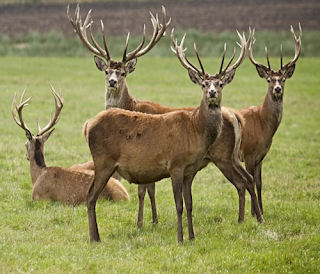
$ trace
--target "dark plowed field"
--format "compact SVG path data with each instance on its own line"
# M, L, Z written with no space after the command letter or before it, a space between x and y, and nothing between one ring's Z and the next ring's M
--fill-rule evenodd
M226 30L247 30L248 26L255 27L257 31L264 29L276 31L288 31L291 24L296 29L300 21L304 30L320 30L320 0L280 0L215 0L213 1L163 1L162 3L166 8L168 17L172 17L172 27L186 30L192 28L202 32L212 31L219 32ZM0 26L1 34L7 34L11 36L20 33L26 33L33 30L43 33L53 29L63 33L68 36L73 35L73 29L66 16L66 10L67 4L43 4L39 5L0 5ZM107 35L123 35L129 31L133 34L142 34L142 27L144 22L150 29L149 10L153 13L161 13L161 2L108 2L106 3L95 3L81 4L81 13L83 20L87 12L92 8L92 17L97 28L100 18L104 21ZM71 4L71 12L74 13L75 4Z

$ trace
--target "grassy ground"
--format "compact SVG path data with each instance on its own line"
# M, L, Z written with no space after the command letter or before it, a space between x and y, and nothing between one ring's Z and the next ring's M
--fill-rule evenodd
M34 202L31 198L32 189L28 163L25 157L25 134L13 121L10 108L15 90L20 95L27 84L26 97L32 96L32 100L24 112L25 121L33 133L37 134L35 116L37 110L42 126L48 122L53 102L49 82L58 90L60 85L63 92L65 104L61 118L54 133L46 144L47 165L69 166L90 159L89 151L81 134L82 125L86 119L91 117L104 108L104 75L96 69L92 58L54 58L0 57L1 118L0 123L0 165L1 169L0 198L0 272L5 273L151 273L228 273L318 273L320 256L319 206L320 192L320 133L319 92L320 80L316 73L320 68L320 59L299 58L294 76L286 83L284 103L284 117L263 167L263 194L266 225L259 225L250 215L249 194L248 197L245 224L237 225L238 201L236 190L221 174L214 165L210 165L196 176L193 186L195 241L177 245L176 216L170 180L163 180L157 184L156 196L159 215L159 224L155 226L151 223L151 213L148 200L146 200L145 223L142 229L136 229L137 208L137 187L122 181L131 196L131 202L115 203L99 200L97 207L97 215L102 243L89 245L86 206L71 207L55 202ZM152 100L173 106L197 106L201 97L200 88L191 83L186 72L175 58L153 58L143 57L138 62L136 71L127 78L131 92L135 98ZM268 84L260 78L249 61L245 61L238 70L232 83L224 89L223 105L238 108L262 103ZM213 73L218 70L220 60L204 58L203 62L207 71ZM184 215L184 234L187 235L187 223ZM271 64L279 64L279 60L271 58Z

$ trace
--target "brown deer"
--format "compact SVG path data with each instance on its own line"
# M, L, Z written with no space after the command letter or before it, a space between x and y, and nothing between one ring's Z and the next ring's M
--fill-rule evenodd
M262 105L255 107L248 107L239 110L245 120L245 125L242 132L241 152L241 156L245 163L247 171L254 177L254 181L257 189L258 198L261 211L263 212L261 192L262 187L261 172L263 159L267 154L271 146L273 137L277 130L281 122L283 109L283 98L285 81L293 76L295 68L295 64L300 55L301 49L301 44L302 30L299 23L300 35L298 40L291 25L291 31L295 45L295 55L293 59L285 65L282 64L282 45L281 48L281 61L280 68L277 72L271 69L267 51L266 52L268 67L255 61L252 53L254 41L253 34L250 40L250 45L248 54L251 61L255 66L260 77L267 80L268 88ZM252 207L252 215L256 214L254 207Z
M196 51L201 70L195 66L185 58L183 47L184 37L179 47L175 41L174 44L176 54L183 66L187 68L191 80L202 87L203 96L199 107L192 111L178 110L164 114L154 115L112 108L102 112L92 119L86 122L83 129L83 133L89 146L94 164L95 178L89 190L87 203L90 241L100 241L96 218L95 209L97 198L112 174L116 171L129 182L139 184L146 184L160 180L164 178L171 177L173 191L177 214L178 232L178 243L183 241L182 223L183 197L187 212L189 240L194 238L192 218L192 202L191 185L194 177L199 170L208 164L209 160L203 160L209 148L221 133L222 123L221 106L222 88L233 80L236 68L242 63L245 55L246 41L241 35L241 53L239 59L234 65L230 66L236 52L223 70L224 52L219 73L212 75L205 73L198 54ZM259 208L253 185L245 182L250 193L256 202L256 209L259 213ZM258 220L263 221L261 214Z
M52 116L47 126L41 129L37 118L39 133L35 136L31 133L23 119L22 112L23 107L30 101L31 97L24 101L24 96L26 89L23 91L19 106L16 101L17 92L15 94L12 106L12 113L14 121L25 131L27 139L26 146L27 153L26 156L30 163L30 170L33 187L32 198L35 200L56 200L67 204L76 205L86 202L86 195L94 177L94 172L91 170L79 170L61 167L47 167L44 155L44 143L48 140L54 129L50 130L59 121L63 104L63 97L59 97L51 85L51 91L54 97L55 103L55 113L53 118ZM103 198L116 201L125 200L129 200L129 196L123 185L117 179L110 178L108 185L101 194ZM16 117L15 110L17 113L19 118Z
M252 178L242 166L238 157L241 138L241 123L243 122L240 114L233 110L222 108L222 115L223 119L222 132L210 150L206 158L206 162L212 161L222 172L231 183L237 188L239 196L239 215L238 222L244 222L244 214L246 181L252 184ZM68 17L83 42L92 52L96 53L101 52L97 55L107 59L107 65L103 60L96 56L94 57L97 67L106 74L106 108L114 107L123 108L128 110L154 114L161 114L177 110L183 110L178 108L167 107L157 103L148 101L140 101L136 100L130 95L126 80L127 73L123 73L122 69L111 69L109 63L112 61L106 43L104 52L95 41L96 48L95 50L88 40L85 30L91 26L91 12L89 12L84 24L82 25L78 9L74 21L70 16L68 11ZM139 185L138 189L139 201L139 209L137 225L141 227L143 223L143 208L146 189L146 185ZM148 184L148 191L151 202L152 209L153 221L157 223L157 213L155 205L155 184ZM245 47L243 47L242 52L237 63L240 64L245 56ZM240 38L245 46L245 38L240 37ZM190 107L182 109L186 110L195 110ZM94 42L92 33L89 34ZM122 67L125 67L126 63L122 63ZM103 30L103 37L105 35Z
M101 27L103 35L104 49L100 47L94 38L92 32L91 10L89 11L83 24L81 18L79 5L77 5L75 12L75 18L72 19L68 5L67 12L68 18L77 34L86 47L95 54L107 59L107 65L100 57L95 56L95 61L98 68L105 73L107 82L106 87L106 109L113 107L121 108L130 110L156 114L176 110L172 108L168 111L168 108L152 102L145 101L141 102L134 100L131 96L125 79L127 75L134 71L137 62L137 58L145 54L151 50L165 34L166 29L171 21L171 17L167 22L166 17L166 10L162 6L162 24L159 23L158 15L155 16L150 12L153 29L152 37L148 45L143 48L145 40L145 25L143 31L143 39L139 46L131 52L127 54L127 49L129 41L129 34L128 34L124 51L122 61L118 62L111 59L107 45L104 30L104 25L101 19ZM144 199L147 188L152 207L153 222L156 223L158 222L155 200L155 184L138 185L139 205L139 215L137 224L140 228L142 224ZM86 163L77 165L77 168L93 168L93 161ZM87 31L90 27L90 36L94 46L88 42ZM158 111L161 107L164 111Z

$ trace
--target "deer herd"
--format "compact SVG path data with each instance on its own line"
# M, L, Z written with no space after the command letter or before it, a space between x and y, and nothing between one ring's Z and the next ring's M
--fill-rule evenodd
M249 29L248 38L238 32L240 53L238 58L233 65L236 49L224 67L226 49L225 44L220 67L217 73L209 74L204 68L195 44L194 49L199 65L193 64L187 57L187 52L184 46L186 35L178 42L174 35L174 28L171 32L172 51L186 70L191 81L200 87L202 94L198 107L173 108L149 101L138 101L131 96L126 80L127 75L133 72L137 63L137 58L146 54L157 44L164 35L171 21L166 19L166 10L162 6L162 22L150 12L153 32L149 42L145 47L146 33L144 25L142 40L138 47L131 52L127 52L129 38L128 34L122 58L119 62L111 58L106 39L103 21L101 25L103 47L98 44L92 33L91 9L82 24L79 5L77 5L73 19L67 6L67 16L77 34L83 43L94 55L96 67L105 74L105 110L85 122L82 131L92 156L92 161L76 164L70 167L47 167L44 155L44 143L48 140L61 116L63 105L63 96L57 94L54 88L50 85L55 104L55 111L47 125L42 130L36 117L39 132L34 136L23 121L22 110L32 98L24 99L26 88L23 92L19 104L15 93L12 105L12 115L16 124L24 130L27 138L26 147L33 187L32 198L36 200L43 199L56 200L70 205L87 204L90 243L100 241L95 208L99 197L115 201L130 200L129 194L121 183L121 178L138 185L139 208L137 226L143 226L143 212L145 195L147 191L151 202L153 222L158 222L155 198L155 182L170 176L171 180L177 216L178 243L183 241L182 217L184 203L187 213L189 241L194 239L192 212L193 206L191 188L193 180L199 170L206 167L210 162L214 163L237 190L239 198L239 207L238 222L243 223L245 212L245 191L249 192L251 199L251 214L257 218L259 223L264 223L261 191L262 187L261 175L262 163L271 146L273 137L280 124L282 118L284 87L285 80L291 78L295 69L295 64L300 55L302 30L299 23L300 36L297 38L291 26L291 31L295 45L295 56L288 64L283 64L281 51L280 70L271 70L268 54L266 48L267 66L259 63L253 58L254 30ZM267 80L268 86L264 101L259 107L249 107L238 110L222 107L222 91L224 86L232 82L237 68L241 65L247 54L260 77ZM87 35L89 29L90 41Z

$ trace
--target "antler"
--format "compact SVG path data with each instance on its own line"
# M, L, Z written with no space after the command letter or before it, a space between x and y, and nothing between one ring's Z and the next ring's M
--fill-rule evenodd
M183 49L183 45L185 38L186 34L184 34L184 35L179 46L178 47L177 41L174 37L173 32L174 34L174 29L172 29L171 35L171 39L173 46L171 47L172 51L176 54L182 65L187 69L192 69L198 73L201 77L205 77L207 75L204 70L195 44L194 45L194 49L201 68L201 71L186 58L185 53L186 49ZM241 49L240 55L237 61L230 67L229 67L235 56L235 48L233 54L225 68L223 70L223 66L226 50L226 43L224 46L224 50L221 63L220 68L218 75L221 78L228 72L233 69L236 69L243 61L245 57L248 42L246 40L245 35L241 36L239 32L237 30L237 33L240 39L240 43L241 44L237 43ZM251 29L250 31L249 40L251 37Z
M185 53L186 49L183 49L183 44L185 39L186 33L184 35L179 46L177 43L177 39L174 39L174 27L171 32L171 39L173 46L171 46L171 50L175 53L179 60L182 65L187 69L191 69L198 73L202 78L204 78L206 74L205 72L201 61L197 50L196 48L196 44L194 44L194 49L199 63L201 68L201 70L200 70L193 64L189 61L185 55Z
M294 32L292 25L291 26L290 30L293 36L294 41L295 45L295 55L293 59L288 63L286 65L282 66L282 46L281 49L281 69L282 71L287 69L295 64L299 57L301 52L301 43L302 31L300 23L299 24L299 28L300 32L298 40Z
M13 118L17 125L27 132L31 135L32 135L30 130L29 129L26 125L23 119L22 115L22 111L23 107L27 105L27 104L31 99L31 97L27 99L24 102L23 100L26 90L27 87L25 87L20 100L19 107L17 104L16 100L17 92L15 92L14 98L12 104L12 114ZM14 109L15 108L18 114L19 118L19 121L15 114Z
M74 29L86 47L95 54L100 56L104 58L108 61L110 60L110 55L108 49L104 32L104 26L102 20L101 23L101 27L103 35L103 39L105 50L102 49L98 44L94 38L92 32L92 26L93 22L91 18L91 10L90 9L83 24L83 26L80 14L80 9L79 4L78 4L75 10L75 19L73 20L70 15L69 9L69 5L68 4L67 11L67 15L69 20L73 26ZM92 44L88 41L87 34L87 28L90 28L90 35L95 47L91 45Z
M224 69L222 69L224 61L226 50L226 43L224 46L224 50L222 59L219 74L221 79L225 74L234 69L235 69L240 66L240 65L243 61L245 59L247 47L248 42L247 43L244 32L242 36L241 35L238 31L236 31L240 39L240 43L237 42L237 43L241 50L240 53L238 60L230 67L229 67L235 56L236 49L234 48L233 54L232 55L229 61ZM249 37L248 41L252 38L251 37L251 29L249 32Z
M254 59L252 51L254 43L255 43L255 36L254 38L255 29L253 29L252 34L248 39L249 43L248 55L251 62L256 66L262 67L263 68L267 71L269 71L271 70L268 56L267 49L266 47L265 49L268 65L268 67L260 63L259 63ZM249 30L251 33L251 29L249 26Z
M292 33L295 44L295 55L293 59L290 62L283 66L282 62L282 44L280 49L281 53L281 70L283 71L295 64L300 55L301 51L301 43L302 31L300 23L299 22L299 27L300 33L299 38L296 37L292 26L291 27L291 33ZM252 50L254 42L255 42L254 33L255 30L253 29L252 35L249 42L249 47L248 54L249 58L254 65L262 67L267 71L271 71L271 68L268 55L267 48L265 48L266 55L268 66L268 67L265 66L255 61L253 57Z
M104 58L108 61L110 60L110 56L106 41L104 29L104 25L102 20L100 20L103 37L104 49L100 47L94 38L92 32L92 26L93 22L91 18L91 11L90 9L82 26L80 14L80 8L78 4L75 11L75 19L73 20L70 15L69 6L67 8L67 14L68 18L81 40L86 46L87 48L95 54ZM130 33L128 33L125 47L122 60L125 63L131 60L139 57L145 54L152 49L165 33L166 28L168 27L171 22L171 17L167 23L166 18L166 10L162 5L162 14L163 20L161 25L159 21L158 15L154 16L150 11L151 21L153 25L153 34L151 39L149 43L146 47L142 49L145 41L145 24L143 30L143 36L142 41L136 49L131 52L127 54L127 49L129 41ZM86 30L90 27L90 36L94 46L88 41Z
M61 90L60 91L61 95L61 99L59 96L55 91L52 85L50 84L51 89L51 93L53 94L55 102L55 114L53 118L52 113L52 108L51 111L51 116L50 121L42 130L39 123L38 116L36 118L39 132L37 135L37 136L41 136L42 135L53 127L59 120L61 115L61 111L63 107L63 96Z

